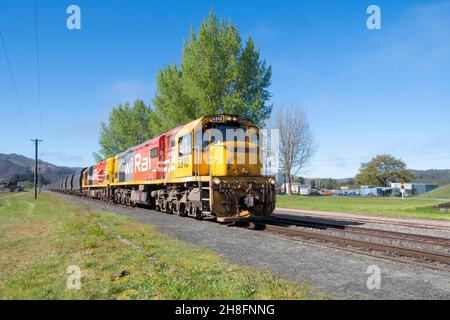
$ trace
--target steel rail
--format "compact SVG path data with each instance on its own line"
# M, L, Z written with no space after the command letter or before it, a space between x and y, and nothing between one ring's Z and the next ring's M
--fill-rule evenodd
M275 218L265 221L265 223L270 223L274 222L286 225L291 225L304 227L322 229L320 230L331 229L336 232L361 235L366 236L404 241L412 242L424 245L432 245L446 247L450 248L450 239L448 238L425 235L416 234L368 228L351 226L346 226L324 222L313 221L307 221L295 219Z
M450 231L450 227L446 226L431 224L421 223L406 221L403 222L399 221L395 221L384 219L381 217L377 216L372 219L365 218L363 217L359 218L351 217L347 218L342 216L319 214L311 212L311 213L304 212L286 211L283 212L283 209L276 209L275 215L291 216L300 218L304 217L320 219L332 219L336 221L343 222L354 222L358 223L365 222L363 223L382 224L395 225L405 227L417 228L424 229L432 229L437 230Z
M353 249L346 251L349 251L377 257L402 262L411 263L425 267L450 272L450 255L426 251L406 248L373 242L362 240L358 240L341 237L332 236L314 232L270 225L266 225L266 232L289 239L302 242L304 240L315 240L316 245L325 243L326 245L333 244L332 247L347 250L341 246L349 246ZM401 257L419 259L428 263L398 259ZM430 261L446 265L444 266L437 266L429 264ZM375 251L392 254L394 257L383 254L372 253Z

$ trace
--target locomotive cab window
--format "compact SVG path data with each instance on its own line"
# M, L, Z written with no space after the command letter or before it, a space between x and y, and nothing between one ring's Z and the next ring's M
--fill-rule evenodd
M188 134L184 136L179 138L178 143L178 150L179 156L184 156L188 155L192 153L192 134Z
M150 156L151 158L155 158L158 157L158 148L154 148L150 150Z
M166 138L166 145L168 149L171 149L175 147L175 136L170 136Z

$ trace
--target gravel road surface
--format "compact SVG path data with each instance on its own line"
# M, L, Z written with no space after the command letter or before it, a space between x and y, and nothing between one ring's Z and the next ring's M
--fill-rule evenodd
M154 224L160 231L186 242L202 246L222 255L232 262L267 270L289 279L309 284L338 299L450 299L450 274L445 272L422 268L333 249L317 245L305 244L281 238L265 233L238 228L228 227L221 225L173 215L169 215L141 208L129 208L112 205L79 197L58 194L61 198L96 209L103 210L128 216L142 223ZM377 266L381 273L381 288L369 290L367 286L367 280L374 274L366 272L370 266Z

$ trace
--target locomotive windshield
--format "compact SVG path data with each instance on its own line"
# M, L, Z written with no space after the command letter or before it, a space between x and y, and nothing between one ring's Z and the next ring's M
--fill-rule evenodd
M249 142L252 144L259 145L259 133L256 127L240 127L227 124L221 124L209 123L204 129L202 135L202 145L204 149L211 144L226 142Z

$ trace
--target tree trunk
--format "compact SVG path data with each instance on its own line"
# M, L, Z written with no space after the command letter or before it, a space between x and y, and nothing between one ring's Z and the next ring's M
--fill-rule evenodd
M287 194L290 196L292 196L292 182L290 177L288 177L287 180Z

